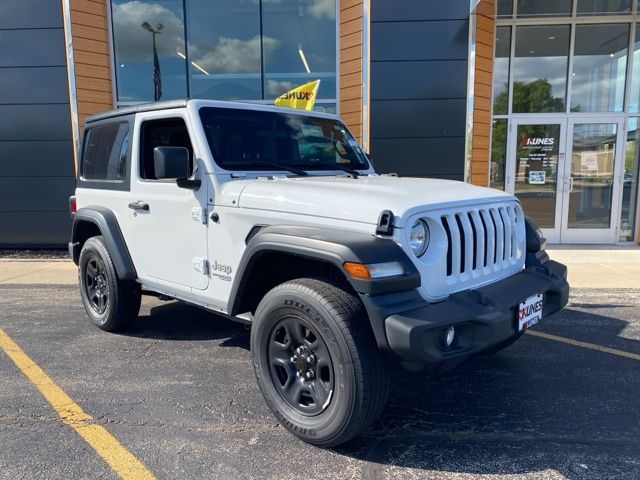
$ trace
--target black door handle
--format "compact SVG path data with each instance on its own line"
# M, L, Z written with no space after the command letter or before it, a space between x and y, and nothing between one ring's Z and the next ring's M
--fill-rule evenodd
M149 211L149 204L142 201L135 201L137 202L133 202L129 203L128 207L134 210L138 210Z

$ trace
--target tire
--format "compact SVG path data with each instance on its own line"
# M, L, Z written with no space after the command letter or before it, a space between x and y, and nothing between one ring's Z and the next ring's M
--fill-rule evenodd
M386 366L374 340L364 308L356 296L332 284L317 279L303 278L286 282L274 288L265 295L257 308L251 331L251 349L257 382L266 402L279 422L290 432L304 441L322 447L334 447L352 439L377 420L384 408L388 391Z
M139 283L131 280L123 280L119 278L116 272L110 255L106 247L102 236L90 237L84 244L79 257L79 282L82 301L89 318L100 329L111 332L123 329L131 324L138 316L141 300L141 288Z

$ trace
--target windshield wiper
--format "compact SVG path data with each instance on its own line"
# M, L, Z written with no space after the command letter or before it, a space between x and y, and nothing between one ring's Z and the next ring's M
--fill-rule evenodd
M280 170L284 170L288 171L297 175L305 176L309 173L301 169L295 168L287 165L264 161L253 161L246 163L246 165L253 166L258 166L273 167Z
M336 169L341 170L348 173L355 179L359 178L360 173L356 170L349 167L343 166L338 164L318 163L315 162L311 164L316 167L318 166L326 168L330 170Z

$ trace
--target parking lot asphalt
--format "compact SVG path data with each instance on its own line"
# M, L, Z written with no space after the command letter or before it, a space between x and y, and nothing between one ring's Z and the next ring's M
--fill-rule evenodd
M138 322L122 335L102 332L88 322L75 285L33 285L4 282L0 286L0 327L47 375L158 478L321 478L548 479L640 478L640 361L632 355L640 355L640 289L573 289L569 308L533 328L537 331L614 349L609 353L530 335L493 357L474 357L447 374L412 374L394 368L391 396L382 418L360 438L334 450L322 450L300 442L280 427L268 411L256 386L249 353L249 332L244 326L187 305L145 297ZM5 354L0 351L0 479L33 478L118 478L114 470L71 428L63 423L38 390Z

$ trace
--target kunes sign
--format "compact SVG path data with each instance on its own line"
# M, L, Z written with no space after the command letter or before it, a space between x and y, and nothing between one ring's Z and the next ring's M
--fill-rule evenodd
M522 146L549 146L554 145L554 138L550 137L524 137L522 140Z

